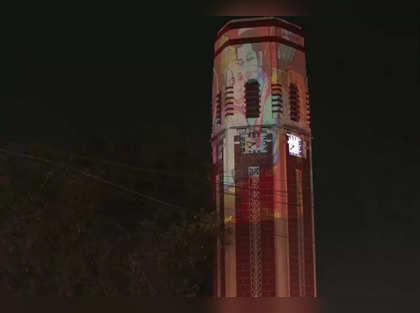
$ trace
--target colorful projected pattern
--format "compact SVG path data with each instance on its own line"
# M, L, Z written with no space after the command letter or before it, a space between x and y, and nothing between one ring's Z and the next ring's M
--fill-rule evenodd
M285 29L268 27L262 27L233 29L226 32L218 39L215 50L218 54L215 58L214 69L213 100L218 93L224 96L228 95L228 99L222 97L222 113L220 125L216 125L216 101L213 101L213 128L223 128L223 126L256 126L277 124L280 119L289 117L289 88L290 84L296 85L300 94L301 116L302 121L308 118L303 107L307 89L305 69L305 57L303 52L285 44L289 43L304 46L303 38ZM252 80L257 80L259 87L259 95L260 113L258 118L246 118L246 109L247 101L245 95L245 84ZM283 43L274 41L242 43L224 46L224 44L247 38L251 40L262 37L277 38L287 41ZM282 98L281 103L282 107L277 113L272 106L272 99L273 89L280 90Z
M266 129L262 129L258 131L250 129L246 129L239 131L240 135L240 142L241 152L246 154L251 153L266 153L268 150L268 144L271 143L271 132Z
M310 145L309 104L303 37L299 31L292 31L290 27L260 25L256 26L232 27L221 32L216 41L213 74L212 128L213 168L218 175L213 181L217 184L215 202L226 234L228 230L227 225L234 225L234 243L222 244L218 252L218 268L216 292L218 296L262 297L283 296L312 296L316 294L315 283ZM274 281L279 279L287 283Z

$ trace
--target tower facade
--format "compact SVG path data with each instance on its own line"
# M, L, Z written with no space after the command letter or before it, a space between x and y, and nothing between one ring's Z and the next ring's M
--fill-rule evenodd
M277 18L254 18L234 20L224 25L218 33L215 44L212 98L212 133L213 199L220 225L215 264L214 293L216 297L283 297L316 296L314 229L312 181L310 113L308 86L306 72L304 38L300 27Z

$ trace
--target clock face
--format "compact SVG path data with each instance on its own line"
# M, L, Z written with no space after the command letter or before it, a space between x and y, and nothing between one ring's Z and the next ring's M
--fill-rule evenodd
M301 157L302 157L302 140L300 137L290 134L288 134L288 140L289 154L294 156Z

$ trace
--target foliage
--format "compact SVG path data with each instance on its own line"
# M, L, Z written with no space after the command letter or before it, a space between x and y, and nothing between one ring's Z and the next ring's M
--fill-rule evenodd
M210 186L208 180L208 165L179 149L172 155L157 145L152 149L131 145L119 150L117 144L103 142L98 145L55 147L39 144L8 146L9 150L36 156L53 162L46 162L0 152L0 280L1 290L20 295L172 295L193 296L210 294L214 230L215 226L213 211L208 204ZM167 205L140 197L115 186L120 186L176 205ZM110 185L82 173L92 174L114 184ZM142 162L143 168L156 171L142 171L134 169ZM130 158L132 167L124 167L121 163L128 163ZM99 161L99 159L113 160L113 164Z

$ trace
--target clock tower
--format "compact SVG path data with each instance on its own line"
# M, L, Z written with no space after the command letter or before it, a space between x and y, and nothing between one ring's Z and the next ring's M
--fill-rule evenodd
M212 99L212 133L213 199L220 225L215 264L214 293L216 297L283 297L316 296L315 260L310 113L303 32L300 27L278 18L254 18L234 20L224 25L217 34L215 45Z

